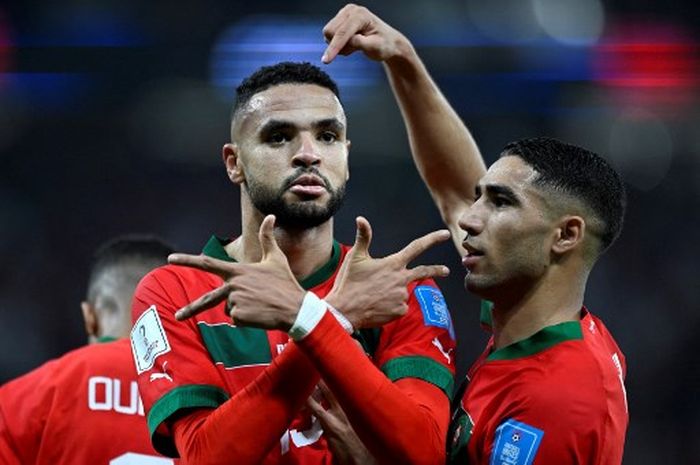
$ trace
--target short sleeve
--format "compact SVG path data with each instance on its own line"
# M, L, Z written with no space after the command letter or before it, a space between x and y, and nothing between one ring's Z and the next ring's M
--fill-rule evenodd
M433 280L425 280L409 284L408 312L403 317L383 327L374 357L376 363L389 379L393 381L408 377L420 379L439 387L451 399L454 384L455 364L454 358L456 344L452 322L444 297Z
M224 387L224 383L203 343L194 320L177 321L174 316L175 311L193 300L187 293L183 282L188 276L182 276L169 265L149 273L139 284L136 290L132 308L133 326L130 339L138 376L138 383L147 417L149 430L154 448L163 455L176 456L176 452L172 436L166 421L180 410L194 408L216 408L230 397Z

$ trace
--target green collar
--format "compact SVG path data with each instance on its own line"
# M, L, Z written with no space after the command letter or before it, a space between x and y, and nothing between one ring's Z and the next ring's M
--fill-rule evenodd
M583 339L580 321L569 321L544 328L528 338L514 343L500 349L494 351L487 357L487 361L504 360L509 360L532 355L545 350L559 343L571 340L578 340Z
M340 261L341 251L340 244L334 240L331 255L328 261L313 273L299 282L302 287L307 290L317 286L331 277L335 271ZM212 236L203 248L202 253L210 257L226 261L233 262L237 261L226 253L224 246L232 241Z
M96 342L99 343L105 343L112 342L117 340L117 338L109 336L103 336L98 338L97 338Z

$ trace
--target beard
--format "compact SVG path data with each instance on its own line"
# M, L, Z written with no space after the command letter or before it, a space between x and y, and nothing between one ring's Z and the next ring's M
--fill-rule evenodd
M247 179L247 185L248 195L256 209L265 215L272 214L276 216L276 225L284 228L301 230L313 228L322 224L332 218L341 206L345 196L345 184L340 185L337 189L333 189L328 179L313 168L308 169L299 168L294 174L285 179L280 189L275 189L255 179ZM330 197L325 205L318 205L314 203L314 198L304 199L289 204L283 199L284 194L293 184L296 179L303 174L312 174L321 178Z

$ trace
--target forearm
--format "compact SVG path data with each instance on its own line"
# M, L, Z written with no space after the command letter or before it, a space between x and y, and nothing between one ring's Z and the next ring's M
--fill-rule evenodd
M426 183L445 221L451 229L457 218L460 206L466 206L474 197L474 187L485 172L484 162L472 135L431 78L426 68L409 41L404 38L397 46L398 54L385 62L384 66L407 129L413 157L420 174Z
M441 464L444 460L444 446L449 412L448 401L445 395L436 388L418 380L407 380L416 395L411 395L397 386L403 379L394 384L378 370L337 323L331 315L327 314L310 334L298 343L300 347L317 368L322 377L341 405L354 429L365 445L381 464ZM423 384L428 393L421 393L415 388Z
M281 437L312 391L319 379L317 372L294 343L290 343L280 356L254 381L215 410L198 410L176 420L174 426L175 441L179 452L185 463L255 465L261 463L266 455L277 446Z

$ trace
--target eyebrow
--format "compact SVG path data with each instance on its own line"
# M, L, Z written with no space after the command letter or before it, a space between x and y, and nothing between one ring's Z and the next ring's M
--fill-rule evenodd
M291 121L283 120L273 119L266 122L260 129L260 133L265 134L277 131L286 131L293 130L298 126ZM336 118L329 118L312 122L312 128L316 130L320 130L329 129L338 132L342 132L345 128L344 124Z
M489 184L485 186L476 185L475 192L477 198L481 193L483 187L486 191L491 197L500 195L508 198L514 202L519 202L519 196L509 187L504 185L498 184Z

